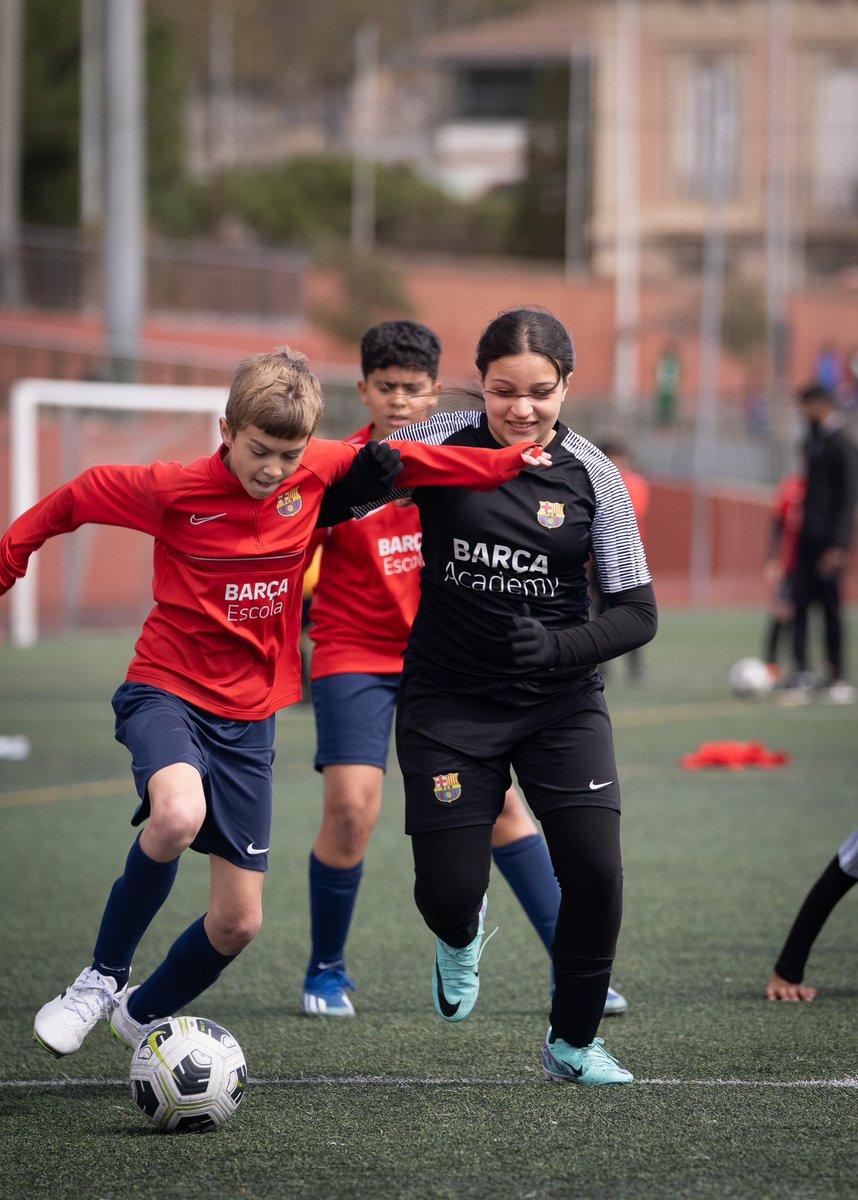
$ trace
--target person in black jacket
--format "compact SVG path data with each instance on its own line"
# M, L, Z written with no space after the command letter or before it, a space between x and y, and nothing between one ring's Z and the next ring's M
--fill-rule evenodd
M825 672L822 697L830 703L853 703L856 691L846 678L844 636L841 606L841 587L853 534L855 509L858 496L858 448L844 427L844 420L830 391L815 383L802 390L798 401L808 428L803 445L807 484L794 578L793 652L795 671L794 684L783 693L784 704L806 703L812 696L814 678L808 668L808 618L811 607L817 604L822 610L825 634Z

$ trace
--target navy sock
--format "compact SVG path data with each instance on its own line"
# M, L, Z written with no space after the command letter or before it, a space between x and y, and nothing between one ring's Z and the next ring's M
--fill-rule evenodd
M311 853L309 861L309 882L311 929L311 955L306 974L313 975L331 965L344 964L345 948L363 870L363 861L351 868L342 869L325 866Z
M132 958L144 933L170 893L178 868L179 858L166 863L159 863L149 857L141 850L138 837L128 855L123 874L114 883L104 911L94 951L93 965L101 974L115 977L119 988L125 986L129 977Z
M202 917L184 931L174 943L163 962L141 986L132 992L127 1009L134 1020L144 1023L169 1015L181 1013L187 1005L215 982L224 968L237 956L227 956L220 953L213 947L204 929L204 918Z
M560 900L560 890L554 874L548 849L542 837L536 833L493 849L493 858L540 937L547 951L551 954Z

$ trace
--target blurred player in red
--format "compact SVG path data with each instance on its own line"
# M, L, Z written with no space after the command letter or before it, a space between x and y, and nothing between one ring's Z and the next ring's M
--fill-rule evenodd
M782 675L778 660L778 648L783 639L790 637L794 612L793 581L797 558L799 534L801 530L806 483L804 475L795 474L784 477L778 488L773 506L767 559L764 570L765 580L772 590L770 613L764 641L763 657L775 682Z
M632 467L631 458L625 445L618 441L608 441L602 445L602 451L617 467L628 492L639 530L642 543L646 546L645 521L649 509L651 489L647 479ZM643 677L642 652L641 648L636 648L625 655L630 680L640 682ZM605 612L605 602L599 584L597 571L591 571L591 587L592 601L597 612ZM606 675L606 669L603 663L601 672Z
M347 992L355 988L345 968L345 948L362 874L366 848L379 816L393 719L403 662L402 657L419 601L422 534L417 506L392 502L359 521L350 520L319 532L323 555L310 613L310 634L314 647L310 671L317 732L316 768L323 774L323 817L309 861L311 952L303 988L302 1007L308 1015L353 1017L355 1009ZM438 400L440 343L433 331L411 320L387 321L368 330L361 342L362 379L356 385L371 420L349 440L357 447L425 419ZM545 844L514 787L510 789L494 830L493 856L550 953L559 903L559 891ZM610 992L605 1012L620 1013L627 1007L623 996Z

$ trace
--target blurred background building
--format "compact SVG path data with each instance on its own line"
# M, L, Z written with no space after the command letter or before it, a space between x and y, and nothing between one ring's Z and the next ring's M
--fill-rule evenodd
M239 357L284 341L307 352L327 387L326 434L346 434L353 426L358 337L383 316L411 315L439 331L448 378L472 374L472 350L481 328L504 306L543 303L568 324L579 348L569 420L594 440L624 438L655 486L650 553L678 571L704 573L707 586L684 588L704 600L755 572L770 489L795 462L795 389L823 373L832 382L849 421L858 407L858 0L406 0L339 0L309 9L297 0L30 0L0 0L0 454L8 455L5 399L20 377L226 384ZM54 429L65 474L76 466L68 415Z

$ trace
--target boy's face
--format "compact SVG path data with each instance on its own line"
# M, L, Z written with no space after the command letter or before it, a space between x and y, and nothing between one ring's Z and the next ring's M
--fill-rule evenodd
M220 418L220 431L224 443L228 448L224 461L229 470L239 481L250 496L255 499L264 499L271 495L296 471L302 460L309 438L284 439L276 438L251 425L232 433L225 419Z
M424 420L432 407L436 404L441 385L425 371L393 366L374 370L357 384L363 402L368 408L371 416L373 437L382 438L410 424Z

